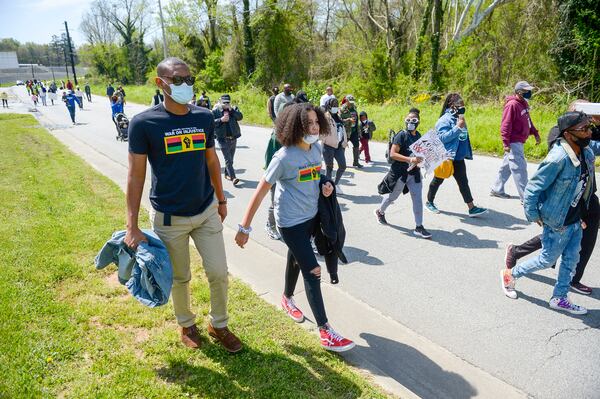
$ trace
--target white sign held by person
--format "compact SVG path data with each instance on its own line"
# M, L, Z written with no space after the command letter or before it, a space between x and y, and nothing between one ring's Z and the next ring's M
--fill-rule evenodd
M432 174L435 168L439 166L443 161L449 158L449 154L438 137L435 130L431 129L418 140L409 147L414 155L423 159L421 163L418 166L424 170L427 175Z

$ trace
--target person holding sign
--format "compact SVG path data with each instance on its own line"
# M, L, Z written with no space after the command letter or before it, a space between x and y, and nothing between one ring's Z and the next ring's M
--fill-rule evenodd
M281 302L282 309L296 322L302 322L305 318L292 299L300 271L303 275L306 295L320 333L322 347L330 351L341 352L351 349L356 344L336 333L329 325L320 286L321 276L321 269L311 246L311 238L317 226L318 203L320 193L327 198L333 194L334 186L330 182L324 183L320 190L321 176L320 172L322 160L321 147L318 143L319 137L329 133L329 125L322 110L309 103L289 104L277 115L276 128L277 139L284 146L275 153L264 174L246 210L235 239L236 243L242 248L247 244L251 230L251 222L262 201L271 188L276 182L275 199L275 219L283 240L288 247L285 287Z
M477 217L483 214L487 213L487 209L475 206L473 200L467 178L465 159L472 159L472 150L466 123L464 116L466 110L464 102L459 93L450 93L446 98L442 108L441 114L435 126L438 136L451 156L450 165L451 173L456 181L464 201L468 207L468 213L469 217ZM426 209L433 213L440 213L434 202L439 187L444 181L445 177L434 176L430 184L427 196Z
M418 109L412 108L405 119L405 130L401 131L394 137L390 153L392 164L388 173L378 187L380 194L384 195L383 199L378 209L374 212L377 218L378 223L386 225L385 211L407 188L410 193L413 205L413 211L416 227L413 231L414 235L424 238L431 238L431 234L423 227L422 181L420 168L417 166L422 160L422 158L413 156L410 146L418 140L421 136L417 129L420 122L420 114Z

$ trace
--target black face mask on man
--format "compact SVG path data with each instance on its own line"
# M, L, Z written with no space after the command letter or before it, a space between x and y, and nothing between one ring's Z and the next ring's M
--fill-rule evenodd
M586 147L590 144L591 138L592 137L582 138L578 137L571 133L571 136L576 145L581 149L585 148Z

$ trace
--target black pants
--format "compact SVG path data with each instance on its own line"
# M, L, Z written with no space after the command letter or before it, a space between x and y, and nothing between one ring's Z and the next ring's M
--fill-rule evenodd
M464 160L457 161L453 160L454 172L453 176L457 183L461 194L465 203L469 203L473 202L473 200L468 182L466 171L466 165ZM434 177L429 185L429 189L427 194L427 198L428 202L433 203L438 190L440 186L444 181L445 179Z
M92 102L92 100L91 93L87 93L86 91L86 96L88 101L91 102Z
M359 137L358 133L354 133L350 136L349 140L352 144L353 160L353 166L355 166L359 165L359 156L360 152L359 150L360 146Z
M320 277L310 272L314 269L320 266L311 247L311 236L316 223L316 218L291 227L280 227L280 232L283 240L288 247L284 294L287 298L293 296L296 284L301 270L303 276L307 298L316 322L318 326L324 326L327 322L327 318L320 286Z
M580 282L594 249L598 234L598 229L600 225L600 204L597 196L594 193L590 199L588 215L587 226L583 231L581 243L580 258L576 268L575 274L571 281L572 285ZM520 245L513 246L513 251L515 259L519 259L532 253L542 248L541 235L538 235Z

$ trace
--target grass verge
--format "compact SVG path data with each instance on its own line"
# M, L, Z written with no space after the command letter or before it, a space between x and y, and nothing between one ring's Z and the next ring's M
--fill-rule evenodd
M117 282L113 266L101 271L94 271L93 258L110 234L124 226L124 196L117 186L96 172L54 139L30 115L0 114L0 127L7 150L0 159L0 207L2 245L0 251L0 397L153 398L195 397L210 398L290 398L294 397L367 398L386 397L383 393L344 363L342 359L320 349L317 338L296 325L283 314L262 300L240 281L233 279L230 290L231 327L245 342L245 351L233 357L207 339L203 350L192 351L179 344L178 333L170 305L155 309L144 308ZM198 257L194 256L192 295L201 322L207 316L209 291ZM148 223L146 216L142 215L142 226Z

